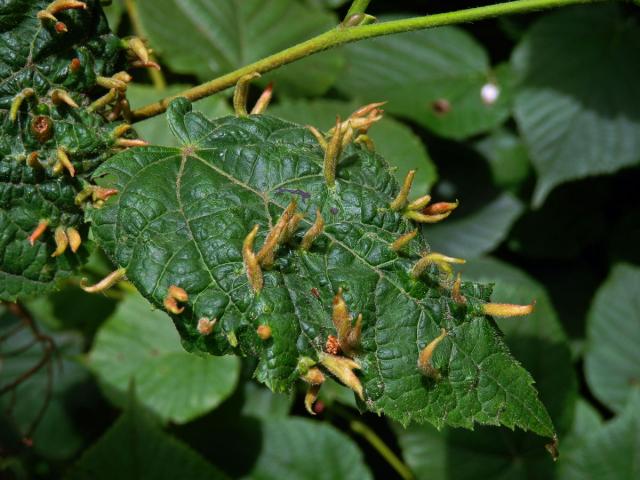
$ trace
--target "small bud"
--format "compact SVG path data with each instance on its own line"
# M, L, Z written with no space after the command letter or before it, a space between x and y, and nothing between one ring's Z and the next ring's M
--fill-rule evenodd
M411 169L407 174L405 178L402 186L399 192L394 200L390 204L390 209L394 211L398 211L402 209L406 206L408 197L413 181L416 171Z
M322 365L341 381L344 385L352 389L357 394L360 399L364 400L363 388L359 378L352 371L361 367L353 360L349 358L332 355L321 352L319 354L319 359Z
M296 232L300 222L304 217L301 213L295 213L289 220L286 227L282 240L283 243L288 242L293 236Z
M260 225L255 225L249 234L244 239L242 252L243 256L243 260L249 282L254 292L258 293L262 290L264 282L261 267L253 251L253 245Z
M12 123L16 121L19 110L24 100L34 95L35 91L31 88L23 88L23 90L15 96L11 104L9 117Z
M78 231L74 227L70 227L66 229L66 234L69 242L69 246L72 252L76 253L82 243L82 239Z
M94 285L92 286L86 286L86 278L83 278L80 283L80 287L86 292L91 293L95 293L104 291L111 287L124 278L126 274L126 268L119 268Z
M54 15L59 12L71 9L79 9L86 10L87 6L85 2L73 0L56 0L47 6L46 11Z
M42 168L42 164L39 162L38 157L38 152L33 151L29 154L26 161L27 165L32 168Z
M336 125L330 140L325 151L323 166L325 181L329 187L333 187L335 183L337 166L342 147L342 137L340 117L336 117Z
M324 229L324 220L319 209L317 209L315 221L305 234L300 244L300 248L305 251L310 249L313 243L322 233Z
M429 195L425 195L410 203L407 207L408 210L420 210L427 206L428 204L431 200L431 196Z
M415 221L419 223L426 223L430 224L437 223L447 218L452 212L448 212L443 214L431 215L426 215L417 211L412 210L405 212L404 216L409 219Z
M342 294L342 288L339 288L338 293L334 296L332 310L332 322L338 334L338 339L342 339L345 338L351 327L351 321L349 311Z
M259 338L264 341L268 340L272 335L272 331L270 326L268 325L259 325L256 332Z
M256 257L261 266L269 267L273 264L275 256L275 252L278 246L281 242L285 234L287 226L297 207L297 202L292 200L282 214L275 226L270 231L265 240L263 246L256 255Z
M343 27L351 27L360 25L360 23L364 20L365 14L363 13L356 13L346 17L342 23Z
M448 213L454 210L458 207L459 203L457 200L454 202L439 202L425 207L422 211L423 214L428 215L438 215Z
M312 367L317 363L313 358L304 356L299 358L296 367L296 371L299 375L304 376L309 370Z
M141 63L146 65L150 64L149 51L145 45L144 41L138 37L131 37L123 41L126 47L130 49L131 53L138 58Z
M238 340L236 335L235 332L231 331L232 332L228 332L226 336L229 343L232 348L236 348L238 345Z
M53 121L47 116L39 115L34 117L31 123L31 130L34 135L39 143L43 143L47 141L52 137L53 133Z
M312 287L310 291L311 294L314 298L319 299L320 299L320 294L317 288L316 287Z
M334 355L338 355L341 351L340 345L338 339L333 335L329 335L326 342L325 347L325 351L330 354Z
M115 89L121 92L126 91L127 87L127 83L124 81L115 77L115 76L111 77L97 76L96 81L97 85L107 89Z
M446 256L438 253L431 253L422 257L414 266L411 273L413 278L418 278L426 270L428 266L433 264L437 265L440 270L447 274L451 274L452 270L449 264L462 264L466 263L466 260L458 258Z
M233 105L236 116L240 117L244 117L248 115L246 106L250 82L254 79L261 76L258 72L254 72L241 76L236 85L233 98Z
M58 147L56 152L57 156L57 162L59 162L65 170L67 170L71 177L75 177L75 168L69 158L66 152L63 147Z
M116 89L111 89L108 93L97 99L93 102L87 107L87 111L91 112L96 111L105 107L111 103L117 98L118 92Z
M315 411L314 411L313 407L317 399L321 386L320 384L316 385L311 384L313 385L309 385L308 389L305 395L304 402L305 408L310 415L316 415Z
M545 445L545 448L549 453L551 456L553 461L556 462L558 459L559 455L559 451L558 446L559 446L559 442L557 434L554 434L551 440L553 440Z
M328 145L326 140L323 134L315 127L308 125L306 127L314 136L322 148L322 149L326 151Z
M440 115L444 115L450 112L452 108L451 103L446 99L437 99L431 105L432 109L436 114Z
M69 65L69 69L71 73L75 74L79 72L81 68L81 63L79 59L80 58L73 58L70 63Z
M97 206L99 206L105 202L110 197L119 193L117 189L106 188L95 185L87 185L84 189L77 194L75 198L75 203L79 206L89 199Z
M31 246L33 246L35 242L46 230L49 225L49 220L40 220L37 226L28 238L28 240Z
M179 306L177 302L183 303L187 302L189 297L186 291L182 288L175 285L171 285L168 290L166 297L164 299L163 304L166 310L174 314L179 314L184 311L184 307Z
M131 125L127 123L124 123L119 125L112 130L111 137L114 138L118 138L125 134L128 131L132 129L132 125Z
M433 340L420 352L418 362L418 367L422 373L426 376L436 380L440 379L440 374L439 370L433 367L431 363L432 356L436 348L447 335L447 331L442 327L440 335Z
M260 96L250 113L251 115L257 114L261 114L265 112L272 98L273 92L273 84L269 83Z
M417 229L412 231L401 236L392 243L390 247L391 251L399 251L411 241L412 239L416 237L418 231Z
M316 415L312 407L317 399L320 388L325 379L324 374L316 367L308 369L307 373L301 376L302 380L308 383L309 387L304 399L305 409L312 415Z
M140 139L117 138L115 141L115 145L119 147L123 147L127 148L138 147L148 146L149 144L147 141Z
M197 325L197 329L200 334L204 336L207 336L211 334L217 322L217 318L209 319L205 317L201 317L198 321Z
M499 317L525 316L533 312L535 307L535 300L531 304L527 305L502 304L498 303L487 303L482 306L483 313L490 316Z
M370 152L374 152L375 150L375 145L373 141L368 135L364 134L359 134L354 141L354 143L359 144L363 144Z
M53 89L50 93L51 101L56 105L60 105L64 104L73 108L79 108L78 104L77 104L69 94L69 93L61 89Z
M54 233L54 240L56 245L56 249L51 255L51 257L57 257L61 255L65 252L67 248L69 243L68 238L65 231L63 227L57 227Z
M57 21L54 26L55 31L59 34L68 32L68 29L65 23L60 21Z
M455 303L459 305L463 305L467 303L467 300L461 292L461 276L459 272L452 288L451 296Z

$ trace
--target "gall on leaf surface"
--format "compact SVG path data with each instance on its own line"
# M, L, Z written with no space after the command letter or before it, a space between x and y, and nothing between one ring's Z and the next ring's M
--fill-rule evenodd
M97 170L105 182L121 191L102 208L90 211L93 232L98 242L146 298L161 309L171 286L178 286L188 294L188 300L180 303L181 313L172 315L186 349L221 355L233 352L259 358L255 376L275 391L288 391L309 366L323 358L328 335L338 335L332 323L332 301L340 289L353 321L362 313L362 329L358 345L350 354L360 368L355 371L363 388L362 409L383 413L405 424L414 421L470 428L476 423L517 427L546 436L554 435L554 426L538 397L530 374L511 356L493 320L482 313L482 306L490 299L491 287L463 281L460 291L468 301L461 306L452 299L451 283L431 264L418 279L410 275L415 264L429 247L421 232L398 252L389 247L395 239L416 229L415 223L388 206L400 189L383 157L354 142L342 150L333 189L326 185L323 173L323 150L309 128L266 115L229 116L211 120L193 111L186 99L175 99L169 107L167 120L183 147L175 148L152 146L133 149L114 156ZM291 237L276 250L271 268L263 268L262 288L257 294L249 283L243 259L243 242L257 224L254 252L258 252L285 209L295 198L297 211L303 215ZM445 328L448 334L435 351L430 364L441 373L438 382L423 375L417 367L419 352ZM315 220L319 211L325 226L308 251L297 248ZM199 334L198 323L200 318L217 319L211 334ZM272 334L266 341L257 337L257 327L268 324Z

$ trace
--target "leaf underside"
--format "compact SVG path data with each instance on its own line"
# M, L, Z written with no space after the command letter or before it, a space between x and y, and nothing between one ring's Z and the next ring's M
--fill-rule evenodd
M362 368L357 372L365 390L362 408L388 415L404 424L413 421L472 428L475 423L520 427L550 437L554 428L532 385L532 378L509 353L493 320L481 314L481 305L488 300L492 288L469 282L462 283L467 305L458 305L451 299L450 286L434 268L414 280L409 271L428 246L421 233L399 254L388 247L398 236L416 229L416 225L388 207L399 188L383 158L355 144L348 145L340 157L335 188L328 188L322 175L323 151L307 128L269 116L227 117L212 120L192 111L187 100L177 99L169 106L168 121L182 148L142 147L117 154L95 172L121 193L90 213L95 237L118 266L126 268L128 279L155 305L161 307L171 284L185 289L189 296L184 312L173 317L186 349L221 355L233 352L259 358L256 376L274 391L288 391L299 376L298 361L302 356L317 358L329 335L336 335L331 319L332 299L340 287L351 313L364 315L361 343L353 357ZM278 249L273 267L264 271L264 289L256 295L248 282L241 251L243 240L255 224L260 225L255 251L293 198L304 217L291 241ZM431 363L443 374L439 382L423 376L417 368L418 352L439 334L442 327L449 333L436 350ZM318 208L327 224L309 251L297 248L302 237L314 220ZM211 335L199 335L196 322L202 317L219 319ZM256 327L267 323L273 335L265 342L258 337Z

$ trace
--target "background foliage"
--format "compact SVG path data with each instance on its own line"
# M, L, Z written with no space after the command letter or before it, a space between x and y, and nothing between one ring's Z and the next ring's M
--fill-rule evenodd
M253 362L229 357L201 357L185 353L167 315L149 309L125 284L106 296L89 296L73 285L27 305L45 336L56 343L51 362L11 394L1 396L0 473L9 478L393 478L401 475L419 478L633 478L639 476L640 395L637 386L639 378L640 294L640 197L636 194L640 159L640 13L629 4L602 4L368 40L315 56L262 77L261 82L275 84L275 101L268 113L325 129L363 102L387 100L385 119L370 131L377 147L400 172L419 167L416 186L440 199L462 201L452 218L426 230L433 249L469 259L463 270L466 278L497 283L494 298L523 304L537 298L537 311L527 318L498 321L510 349L531 373L560 435L560 459L554 464L538 438L499 428L478 428L474 432L418 426L403 427L372 415L357 417L351 393L336 384L323 390L319 415L311 420L303 411L301 393L275 396L249 378ZM140 72L128 94L134 108L262 57L335 25L347 9L340 0L193 0L137 0L141 24L134 26L122 3L117 0L107 9L111 25L122 37L142 28L164 69L165 87ZM9 336L18 321L8 310L0 317L0 387L39 361L48 346L23 330ZM437 12L439 6L373 0L370 12L382 18ZM163 117L139 123L138 132L150 142L169 145L173 140ZM230 112L228 96L220 94L195 105L211 118ZM97 252L85 268L87 276L98 278L112 268ZM480 95L488 84L499 90L494 102ZM441 7L448 10L472 4L458 1Z

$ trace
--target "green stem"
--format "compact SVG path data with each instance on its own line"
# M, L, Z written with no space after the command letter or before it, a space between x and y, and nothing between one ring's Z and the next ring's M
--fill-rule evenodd
M362 436L395 470L400 475L403 480L414 480L415 477L411 471L395 454L373 430L363 423L357 420L352 420L350 423L350 428L356 433Z
M509 2L444 13L367 25L344 28L340 26L332 30L234 71L180 93L145 106L133 112L133 121L139 121L163 113L172 99L178 97L185 97L189 100L194 101L211 95L233 86L243 76L253 72L264 73L313 54L348 43L379 36L475 21L505 15L535 11L569 5L599 2L604 0L517 0Z
M361 13L365 13L368 6L370 2L370 0L354 0L345 17L346 18L350 17L352 15Z

